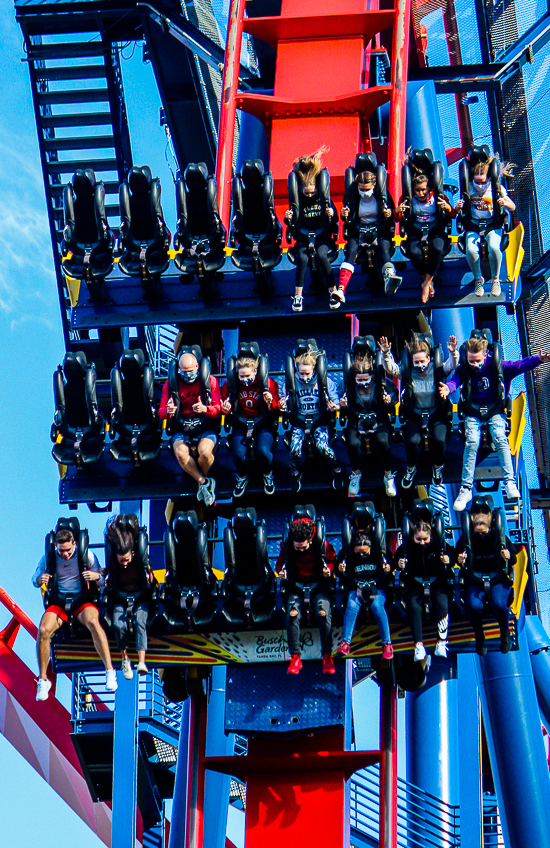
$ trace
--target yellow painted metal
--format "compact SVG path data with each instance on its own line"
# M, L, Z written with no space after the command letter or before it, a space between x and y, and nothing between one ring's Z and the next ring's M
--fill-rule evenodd
M522 547L517 556L517 560L514 569L514 600L510 610L518 620L524 593L528 579L527 563L528 564L526 549Z
M524 228L521 222L509 233L509 244L505 251L507 274L508 280L514 283L514 297L515 299L518 281L524 254L523 244L524 236Z
M526 423L525 413L526 407L526 397L523 391L513 400L512 407L511 428L509 436L509 444L512 455L517 456L521 447L522 439Z
M65 279L69 296L70 302L72 307L76 306L78 302L81 283L81 281L75 278L73 278L66 273L65 274Z
M153 571L154 576L158 583L161 584L165 583L166 571L166 569L159 569Z

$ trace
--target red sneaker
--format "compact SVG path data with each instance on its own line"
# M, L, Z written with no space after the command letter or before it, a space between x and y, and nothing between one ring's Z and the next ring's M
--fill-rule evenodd
M300 656L297 654L292 654L289 665L287 669L287 674L293 674L297 675L302 667L302 662Z
M393 648L391 642L387 642L389 643L384 643L383 649L382 658L387 660L392 659L394 655Z
M333 660L331 654L327 653L322 655L322 669L324 673L335 674L335 668Z
M337 653L344 656L348 656L350 652L350 644L343 640L337 650Z

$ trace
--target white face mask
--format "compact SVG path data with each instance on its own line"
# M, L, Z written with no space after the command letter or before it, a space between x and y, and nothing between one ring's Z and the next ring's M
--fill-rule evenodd
M374 192L374 188L370 188L372 189L363 190L359 190L359 194L361 198L368 198L372 196Z
M475 182L472 183L475 193L481 196L482 195L484 194L487 188L488 183L486 182L482 184L479 184Z
M367 386L371 383L372 377L372 375L362 375L362 376L361 380L357 379L356 380L357 384L360 388L362 386Z

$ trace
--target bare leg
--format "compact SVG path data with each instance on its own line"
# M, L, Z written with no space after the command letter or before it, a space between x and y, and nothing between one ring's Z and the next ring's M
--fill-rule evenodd
M137 652L138 656L138 662L141 663L145 663L146 650L140 650Z
M85 607L78 616L78 621L86 627L91 633L95 649L103 662L106 670L109 671L113 669L107 637L99 621L99 611L94 607Z
M39 670L39 679L47 680L47 670L50 659L50 643L51 639L55 633L63 625L63 620L56 614L52 612L45 612L40 623L37 640L37 654Z
M214 461L214 456L213 451L216 444L210 439L205 438L200 441L198 445L198 465L203 474L208 477L209 468L210 469Z
M174 453L178 462L182 469L198 483L202 485L205 481L205 478L195 461L191 455L188 447L183 441L179 440L175 442L173 447Z

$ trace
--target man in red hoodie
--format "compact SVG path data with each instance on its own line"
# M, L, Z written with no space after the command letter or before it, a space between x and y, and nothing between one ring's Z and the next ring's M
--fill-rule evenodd
M215 481L207 476L214 460L214 448L218 439L219 427L219 419L221 415L221 396L218 381L210 375L210 399L208 404L204 404L201 394L201 383L199 377L199 361L193 352L184 352L179 359L178 383L179 405L170 394L169 381L164 384L162 392L159 415L162 420L171 418L177 414L177 418L172 437L172 447L177 460L182 469L198 483L197 500L204 500L206 506L211 506L215 500ZM190 446L195 441L197 445L197 460L193 458Z
M302 666L300 646L300 614L303 597L296 584L302 583L315 584L315 588L312 593L312 604L316 612L319 628L323 666L323 673L335 673L332 657L332 628L330 594L330 584L336 560L335 550L328 542L324 541L324 550L320 557L315 551L313 541L315 530L315 522L309 518L300 518L289 525L289 549L286 551L282 543L276 566L276 570L282 580L288 580L289 590L287 597L287 635L289 651L291 658L287 673L298 674Z

